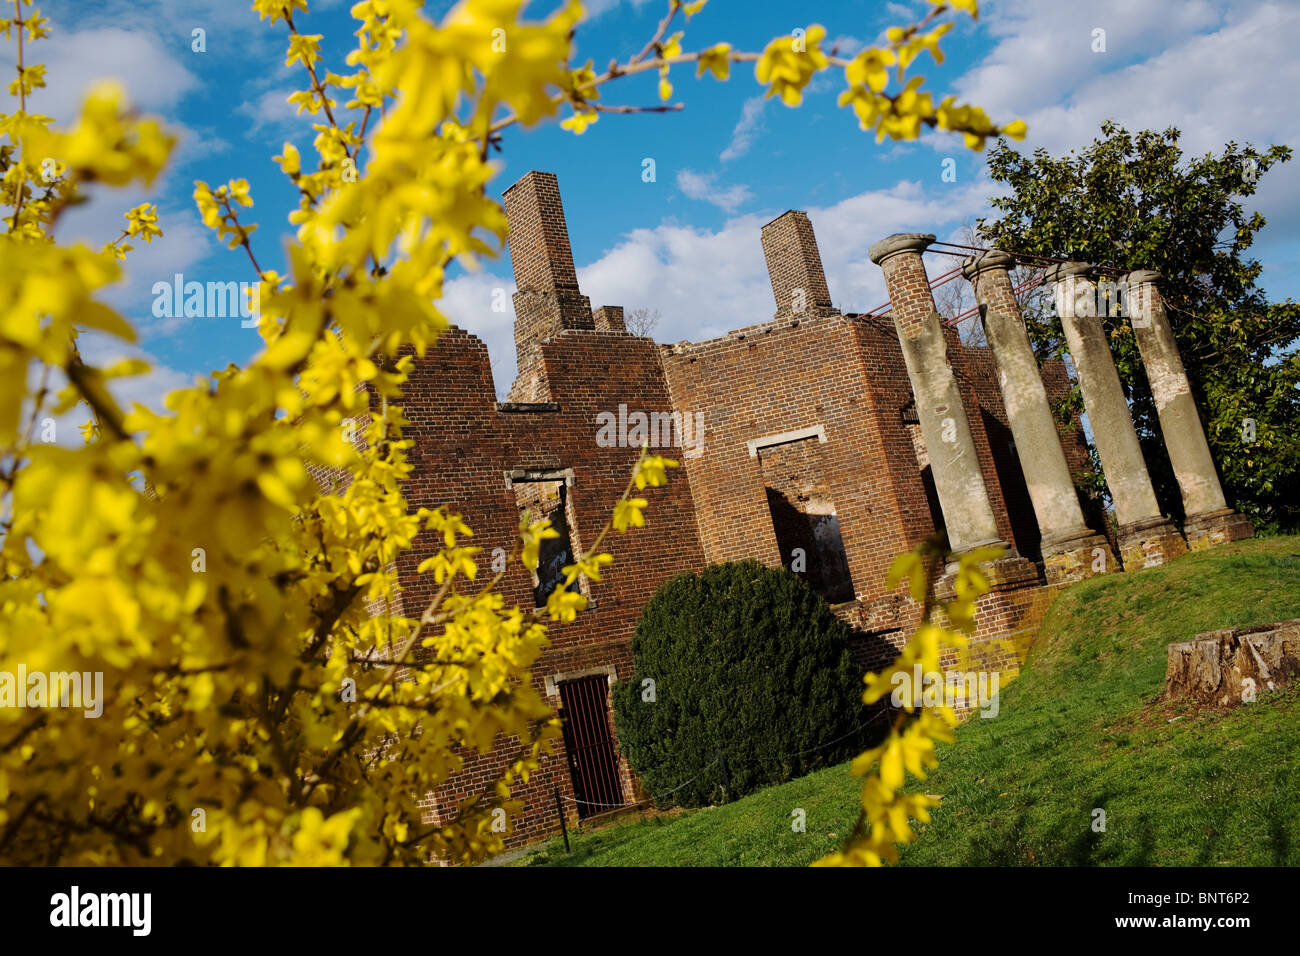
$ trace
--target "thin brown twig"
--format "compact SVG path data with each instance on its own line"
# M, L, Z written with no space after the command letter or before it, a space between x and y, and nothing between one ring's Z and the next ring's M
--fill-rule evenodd
M17 68L19 80L18 85L21 112L26 113L25 89L22 80L22 76L24 68L24 48L23 33L26 21L22 17L20 0L14 0L15 16L14 24L17 28ZM20 216L24 202L26 189L26 183L24 178L19 178L16 183L16 192L15 207L11 225L11 233L18 228Z
M333 128L341 132L330 108L328 95L318 77L314 66L307 57L303 56L303 62L311 78L313 91L318 93L321 98L323 108ZM291 33L297 36L301 36L292 19L292 12L288 11L285 18Z

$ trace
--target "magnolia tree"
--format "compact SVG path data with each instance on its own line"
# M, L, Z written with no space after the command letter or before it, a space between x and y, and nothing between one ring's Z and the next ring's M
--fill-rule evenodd
M911 69L924 52L940 60L939 40L974 0L934 0L927 17L848 59L821 48L827 31L813 24L749 53L723 43L688 52L680 26L705 5L675 1L642 51L601 71L570 60L582 6L570 1L542 22L520 22L521 0L465 0L435 23L416 0L364 0L352 8L358 42L341 74L322 63L319 35L300 33L306 0L255 0L252 10L288 35L287 64L302 66L306 87L290 97L317 132L309 162L287 143L276 159L300 199L283 274L268 269L254 239L248 183L198 184L194 196L205 223L249 261L260 299L262 349L249 363L167 396L165 412L119 406L107 382L144 371L137 361L95 368L77 350L81 329L133 341L133 327L100 300L132 244L160 236L154 206L132 208L122 234L99 249L58 242L60 215L94 188L153 182L174 144L160 122L134 114L115 86L94 87L69 128L27 111L27 97L46 81L31 44L50 33L29 0L17 0L3 30L17 45L13 111L0 120L5 233L0 238L0 473L4 520L0 609L0 859L29 863L375 864L477 859L502 847L501 812L559 734L556 719L528 673L547 643L546 622L572 620L586 605L574 582L606 573L605 537L644 525L642 489L661 484L674 462L642 452L603 532L540 609L509 607L478 571L471 531L456 513L410 508L402 493L411 442L403 437L402 386L412 365L447 325L437 306L446 268L500 254L507 229L488 155L504 128L556 119L577 134L603 114L640 111L601 100L616 78L653 71L668 102L675 71L726 79L735 63L753 63L757 81L792 107L817 73L843 70L842 103L878 138L913 139L926 127L956 132L974 149L997 134L1023 135L1023 123L997 128L979 108L933 98ZM867 777L862 824L835 863L887 860L929 800L901 794L903 767L921 773L946 722L921 713L854 768ZM423 824L419 801L457 772L465 748L485 750L502 736L518 746L501 776L442 826ZM435 531L440 547L418 566L439 586L417 617L368 612L397 595L394 560L423 531ZM43 443L34 435L38 421L80 407L91 417L78 448ZM59 676L103 675L98 718L50 698L78 693ZM545 521L521 525L512 560L535 568L540 541L555 534ZM931 662L944 632L927 627L903 657ZM311 475L324 468L345 478L323 492ZM951 612L960 621L979 584L974 578ZM354 418L369 422L356 442L346 432Z

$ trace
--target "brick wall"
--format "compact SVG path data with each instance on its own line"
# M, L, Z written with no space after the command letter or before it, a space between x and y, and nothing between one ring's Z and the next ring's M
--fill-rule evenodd
M572 471L573 484L566 489L574 521L570 536L578 552L599 533L627 481L639 448L601 447L596 443L596 415L624 404L636 409L668 411L671 406L653 343L614 332L565 330L538 347L545 378L560 400L534 410L524 406L499 407L494 398L487 348L477 338L453 327L416 365L406 389L405 406L414 472L406 490L411 507L446 505L464 516L487 560L496 546L510 551L517 531L519 504L515 489L505 486L508 472L522 470ZM548 676L614 665L618 677L630 676L630 641L640 610L660 583L679 572L703 566L689 482L679 479L651 492L646 528L626 535L611 534L602 545L616 560L607 581L588 583L594 608L569 624L550 627L551 645L535 668L534 679L540 689ZM558 826L551 787L558 786L565 797L573 798L563 746L516 795L526 806L516 825L515 842L534 839ZM459 801L479 792L494 779L512 752L511 742L502 740L492 755L465 754L465 771L428 801L430 820L447 819ZM407 614L415 614L429 602L434 588L431 575L415 575L415 568L438 544L424 535L398 564ZM500 591L508 604L534 605L532 575L516 563L501 582ZM633 799L630 774L624 769L628 801Z
M880 412L874 406L854 320L833 314L801 320L779 320L741 330L707 343L663 349L664 366L676 408L706 411L705 454L684 464L699 511L700 538L707 560L714 562L753 557L774 567L782 565L769 512L759 456L751 456L748 443L795 430L821 427L827 441L818 448L825 480L837 512L851 575L859 598L870 601L883 596L883 580L891 557L931 531L925 505L904 517L897 488L911 486L911 502L925 502L914 457L887 456Z

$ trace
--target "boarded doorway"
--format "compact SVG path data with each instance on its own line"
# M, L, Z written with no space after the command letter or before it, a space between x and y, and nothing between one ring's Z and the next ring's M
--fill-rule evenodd
M584 818L622 806L623 796L619 776L617 756L610 728L607 702L608 678L602 674L562 682L557 686L560 692L564 739L579 817Z

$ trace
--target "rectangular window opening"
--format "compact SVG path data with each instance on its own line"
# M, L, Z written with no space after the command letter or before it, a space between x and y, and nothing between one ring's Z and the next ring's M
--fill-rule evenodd
M512 483L521 520L525 519L530 523L549 518L553 530L560 535L556 538L548 538L540 542L538 567L533 573L535 606L543 608L551 594L564 578L562 568L575 562L575 552L571 530L571 504L566 483L563 479L553 480L517 480ZM585 581L580 580L579 587L585 594Z
M808 585L833 604L854 600L855 592L837 513L823 472L818 441L797 440L786 444L762 448L759 453L769 509L783 565L804 578Z

